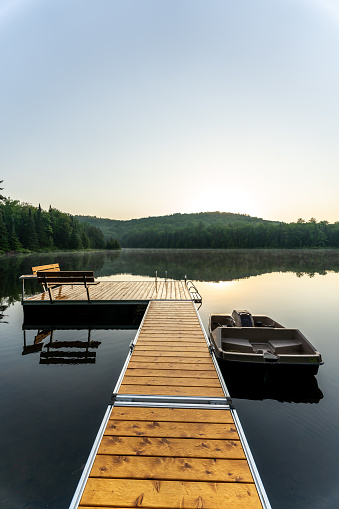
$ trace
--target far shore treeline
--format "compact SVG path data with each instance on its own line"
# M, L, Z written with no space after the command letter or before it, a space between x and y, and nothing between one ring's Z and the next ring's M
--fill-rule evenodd
M87 216L77 216L81 220L100 227L106 236L112 236L118 238L121 246L129 248L175 248L208 249L229 249L250 248L265 249L270 248L279 249L322 248L339 248L339 221L332 224L326 221L317 221L313 218L307 221L299 219L295 222L289 223L270 221L242 214L238 214L215 212L192 214L175 214L168 216L143 218L124 221L120 221Z
M35 207L0 195L0 252L21 252L63 250L106 249L120 249L119 242L114 238L105 239L102 230L98 227L85 222L81 222L75 217L51 207L46 212L39 207Z

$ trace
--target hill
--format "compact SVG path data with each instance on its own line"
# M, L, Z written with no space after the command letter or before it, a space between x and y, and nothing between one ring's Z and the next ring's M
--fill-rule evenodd
M127 220L115 220L93 216L77 216L78 219L100 228L106 238L112 237L117 238L123 247L212 247L210 240L207 240L206 233L210 237L218 231L223 231L227 228L231 228L237 230L243 226L249 226L273 224L278 224L277 222L269 221L259 218L243 214L237 214L222 212L201 212L203 213L182 214L178 213L170 215ZM194 234L194 240L191 238Z
M88 216L77 216L80 221L84 221L101 229L106 237L117 238L123 247L136 248L187 248L192 249L259 248L285 248L289 249L306 248L339 247L339 222L330 224L326 221L317 222L313 217L307 222L300 218L296 222L288 223L269 221L260 218L239 214L216 212L206 212L194 214L175 214L166 216L152 217L122 221L106 219Z

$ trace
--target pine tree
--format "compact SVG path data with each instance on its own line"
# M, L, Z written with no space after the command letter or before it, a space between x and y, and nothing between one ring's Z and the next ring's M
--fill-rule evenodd
M41 249L45 248L48 244L48 239L46 231L44 222L43 221L41 205L39 204L38 210L37 211L36 220L35 222L39 248Z
M38 238L33 218L31 209L29 207L28 217L26 221L26 223L24 227L24 238L23 243L24 247L32 251L37 251L39 247Z
M12 217L12 221L11 232L9 236L9 240L10 248L12 251L18 251L22 249L22 246L16 233L15 228L15 224L14 217Z
M3 216L3 212L0 207L0 251L5 251L9 250L9 246L7 230L5 224Z
M0 192L0 201L4 200L5 198ZM4 183L3 182L3 180L0 180L0 184ZM0 191L1 191L4 189L0 187Z
M118 240L113 238L114 237L110 237L107 242L106 245L106 249L111 250L117 250L121 249Z
M71 232L70 239L70 243L69 248L73 250L78 250L83 249L83 245L76 225L74 224Z
M90 246L90 242L88 237L85 231L83 231L81 235L81 239L83 247L83 249L89 249Z

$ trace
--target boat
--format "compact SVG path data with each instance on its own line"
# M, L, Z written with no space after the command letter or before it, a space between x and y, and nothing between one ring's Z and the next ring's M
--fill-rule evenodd
M321 355L298 329L286 328L268 316L252 314L246 310L235 310L230 314L211 314L209 318L209 334L212 345L218 358L233 363L250 363L254 365L275 365L295 367L307 367L309 372L316 375L319 366L323 364Z

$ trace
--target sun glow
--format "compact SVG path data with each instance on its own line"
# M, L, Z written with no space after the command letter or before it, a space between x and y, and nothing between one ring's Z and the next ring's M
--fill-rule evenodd
M200 212L214 212L214 211L246 214L257 217L260 211L251 194L246 191L233 189L231 186L216 186L205 188L194 195L190 201L187 212L195 213Z

